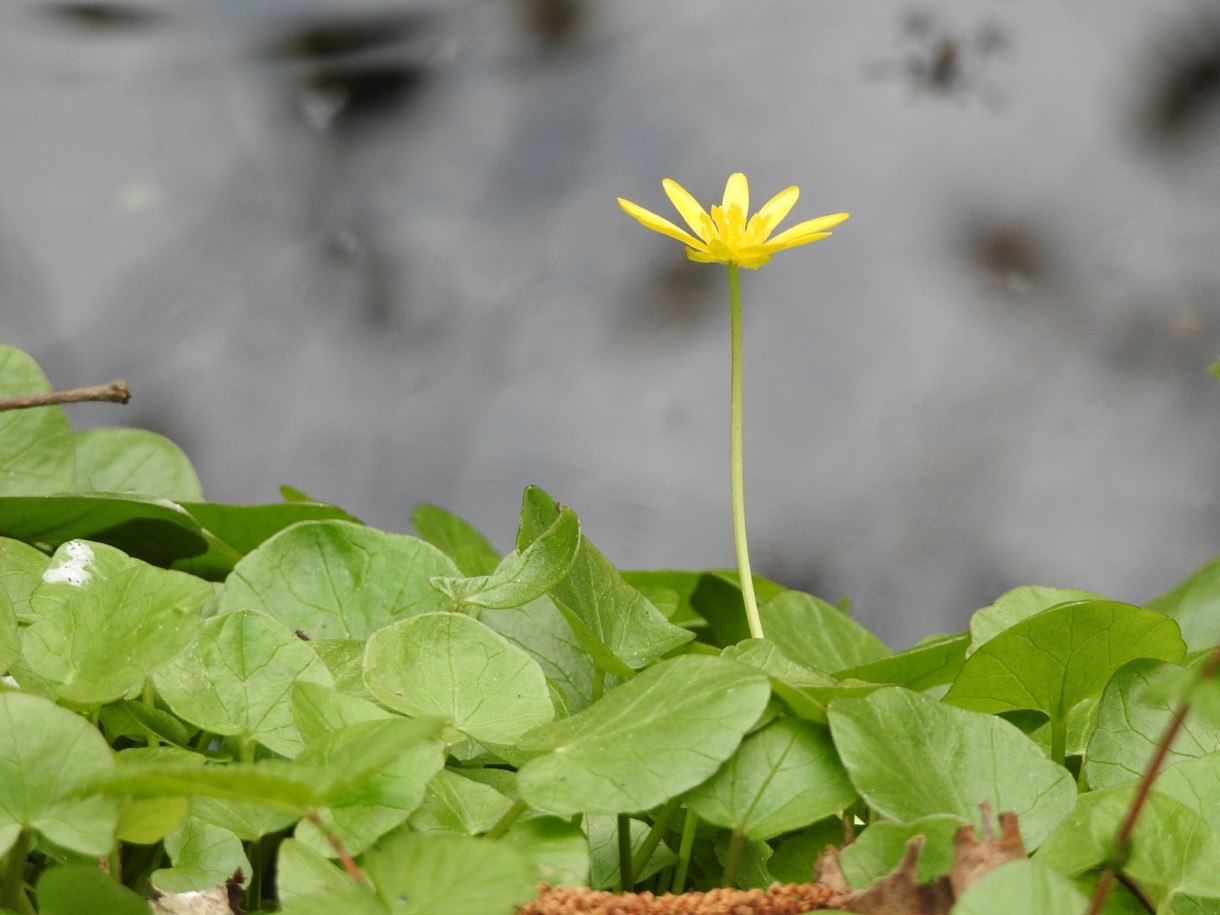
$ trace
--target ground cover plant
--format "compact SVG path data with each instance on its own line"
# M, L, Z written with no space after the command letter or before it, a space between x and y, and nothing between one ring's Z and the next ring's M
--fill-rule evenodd
M514 549L504 556L473 526L436 505L418 506L410 535L374 530L340 508L285 486L280 504L237 506L206 502L187 456L160 435L126 428L72 431L61 401L125 399L122 383L58 395L30 355L0 345L0 912L56 914L277 911L302 915L565 915L580 912L794 915L807 910L970 915L1220 912L1220 698L1212 673L1220 662L1220 560L1142 608L1083 590L1019 587L974 614L968 632L933 636L897 653L851 619L849 609L747 573L740 471L740 354L735 345L733 475L738 570L619 570L583 536L577 513L537 486L524 489ZM710 217L676 185L665 187L697 238L631 203L623 206L642 223L688 243L694 259L728 263L735 322L741 321L736 266L758 266L775 251L824 237L827 216L767 239L796 198L792 187L747 223L745 179L735 175Z

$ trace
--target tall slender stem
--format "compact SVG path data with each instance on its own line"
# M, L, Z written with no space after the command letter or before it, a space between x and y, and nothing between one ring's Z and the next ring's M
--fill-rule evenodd
M628 893L632 891L634 884L634 878L632 862L630 829L631 821L630 817L624 814L618 814L617 820L618 855L619 859L619 888L621 892Z
M737 562L743 599L751 638L764 638L754 590L747 547L744 499L742 408L742 326L740 286L737 264L729 263L728 267L731 329L731 408L730 412L732 513Z
M744 844L744 834L742 830L736 829L731 832L730 842L726 854L721 882L726 887L735 887Z
M679 847L678 857L673 876L672 893L679 894L684 893L687 874L696 834L699 818L693 809L688 807Z

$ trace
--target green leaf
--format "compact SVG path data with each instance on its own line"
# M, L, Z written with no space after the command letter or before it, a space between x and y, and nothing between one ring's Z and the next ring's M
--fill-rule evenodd
M965 660L965 651L970 641L969 632L924 640L902 651L859 666L838 671L838 676L872 682L905 686L910 689L920 691L952 682L960 670Z
M125 798L122 803L116 831L116 838L121 842L148 845L156 844L180 826L190 809L190 803L184 798L169 798L143 799Z
M290 696L290 705L293 722L304 742L310 744L328 737L340 728L365 722L390 719L396 716L370 701L314 683L299 682L292 685Z
M1220 642L1220 557L1209 562L1170 590L1145 604L1148 610L1168 615L1178 622L1184 639L1191 650L1200 650L1210 648Z
M445 612L412 617L378 631L368 640L365 656L365 683L380 702L400 713L440 717L470 737L483 743L512 745L523 733L553 717L554 711L542 671L530 656L470 616Z
M65 412L59 405L0 412L0 497L48 494L73 489L75 480L74 449L69 421ZM38 364L28 355L12 346L0 344L0 398L47 393L53 389Z
M85 492L136 492L176 501L197 501L203 498L201 485L193 467L184 452L168 438L147 430L130 428L104 428L74 433L76 453L76 489Z
M954 836L965 821L956 815L943 814L923 817L904 823L877 822L869 824L853 842L842 849L841 860L844 876L852 887L863 887L877 879L891 874L902 860L908 840L916 836L923 836L925 840L917 862L916 879L921 883L926 883L949 873L955 855Z
M710 630L712 644L722 648L741 641L751 636L746 619L739 574L736 570L712 570L698 574L698 579L689 599L692 609L706 624ZM772 582L757 575L752 575L757 600L763 603L786 590Z
M619 884L618 821L616 816L592 815L583 818L587 830L588 864L588 884L592 889L608 890ZM634 875L636 882L642 881L677 860L677 854L663 843L659 843L639 874ZM649 828L648 824L636 818L628 818L628 831L633 860L637 856L646 838Z
M154 675L158 691L175 714L209 732L254 740L283 755L294 756L304 745L292 720L289 698L293 683L303 681L333 686L331 675L309 646L283 625L260 613L246 609L207 620L192 647Z
M590 857L589 842L580 826L572 821L550 816L536 816L516 821L502 839L503 843L523 851L536 865L539 881L553 885L586 885L590 870ZM663 863L654 867L654 860L676 860L676 855L661 843L650 859L643 872L659 870Z
M308 521L337 520L360 524L358 519L333 504L308 501L244 506L207 502L184 502L181 507L203 527L209 545L206 553L176 562L175 567L210 580L224 580L240 559L279 532L299 522Z
M795 591L786 591L760 605L759 612L765 635L790 659L805 666L833 672L855 667L890 655L889 649L877 638L837 608L813 596Z
M1046 713L1053 723L1052 758L1063 759L1068 710L1083 700L1100 694L1114 673L1127 662L1141 657L1176 662L1186 650L1173 619L1129 605L1103 600L1086 600L1057 606L1027 618L994 637L969 656L943 701L967 709L993 713L1030 709Z
M520 607L542 596L566 576L576 557L580 542L580 528L576 514L564 508L553 523L522 551L510 558L490 575L462 578L434 577L431 581L432 586L449 598L455 606L469 605L495 609L508 609Z
M987 800L993 810L1015 812L1019 816L1026 847L1035 848L1072 806L1076 792L1069 771L1049 761L1017 728L1002 719L949 706L901 687L884 687L865 697L833 699L829 709L830 726L841 758L858 792L876 812L899 823L934 814L951 813L971 823L978 822L978 804Z
M967 657L997 635L1023 620L1060 604L1084 600L1101 599L1101 595L1092 592L1073 589L1058 589L1041 586L1021 586L1007 592L996 600L994 604L979 610L972 615L970 626L971 642L966 651Z
M1132 835L1130 855L1122 869L1159 905L1175 892L1220 896L1220 879L1215 866L1220 859L1220 838L1195 811L1154 789L1147 797ZM1082 795L1075 808L1051 835L1037 855L1037 859L1070 876L1082 873L1105 862L1121 824L1126 816L1136 790L1134 785L1123 785Z
M227 580L221 596L221 611L243 608L260 609L289 628L302 630L312 638L366 638L382 627L402 618L446 608L445 598L429 586L430 577L457 574L453 561L435 548L415 538L388 533L341 521L300 522L276 534L239 562Z
M178 797L205 797L244 803L258 804L297 815L326 801L329 794L337 793L333 787L334 775L281 760L267 760L250 764L204 765L201 757L198 763L162 762L128 764L90 779L87 785L89 791L108 796L143 798Z
M617 676L625 677L694 637L692 633L670 623L640 592L628 585L605 557L582 536L577 554L566 578L550 591L550 595L569 622L584 648L604 670ZM523 552L557 520L561 510L551 497L536 487L527 487L523 499L517 549Z
M828 732L820 726L796 719L782 718L746 738L732 757L709 779L688 794L685 802L704 820L724 828L742 831L748 840L760 841L807 826L848 806L857 795L836 753Z
M448 769L441 769L428 784L423 802L411 816L410 823L415 831L427 833L439 832L462 835L475 835L489 831L513 804L513 800L490 786L474 781Z
M75 792L97 776L115 769L110 748L101 734L84 719L41 698L14 692L0 694L0 853L10 849L22 829L35 830L59 846L88 855L107 854L113 842L119 807L117 800L94 796L77 796Z
M608 692L601 700L576 715L539 727L519 743L519 749L546 753L520 767L518 785L522 797L535 808L555 814L596 813L615 814L647 810L704 781L733 753L746 731L755 724L767 704L771 689L765 676L743 665L713 657L690 655L663 661Z
M721 653L722 657L742 663L762 671L770 677L773 690L798 716L824 724L826 720L825 699L818 695L815 690L833 689L837 682L830 676L792 661L769 639L747 639L725 648Z
M692 606L692 596L706 572L681 570L661 569L657 570L621 570L620 574L629 585L647 596L668 592L673 595L673 610L666 615L669 622L689 628L703 628L708 623Z
M1017 860L1005 864L983 874L966 888L952 908L954 915L1046 915L1050 913L1085 912L1089 900L1073 883L1039 861Z
M368 691L363 679L363 655L366 641L354 639L323 639L310 641L311 647L327 667L335 681L335 689L352 696L372 700L372 694Z
M1126 665L1115 674L1103 693L1097 712L1097 721L1084 759L1083 776L1094 790L1139 778L1174 714L1175 700L1148 695L1165 677L1177 677L1183 672L1179 666L1146 660L1137 660ZM1199 757L1220 749L1220 727L1196 715L1188 715L1164 760L1167 766L1188 758Z
M189 816L174 833L166 837L165 850L173 863L173 867L155 870L149 880L158 891L168 893L186 893L202 891L223 884L239 870L248 878L252 871L251 864L244 851L240 839L232 832Z
M40 912L44 915L96 915L103 912L107 915L149 915L150 909L148 902L96 866L83 864L69 864L47 869L39 880L37 891Z
M289 911L291 904L314 897L320 897L329 892L343 893L354 884L352 880L331 861L295 839L287 838L280 844L276 861L276 882L278 900ZM349 910L341 907L331 911L347 914ZM377 911L385 913L384 907L378 906Z
M195 819L221 828L238 836L242 841L253 842L268 834L282 831L292 826L299 818L299 812L278 807L269 807L264 804L194 795L190 799L190 812ZM157 799L163 803L165 799Z
M350 725L313 744L297 758L297 763L340 771L349 771L360 766L368 767L368 774L348 792L337 796L317 812L322 821L352 855L360 854L383 835L404 822L423 800L426 786L442 767L444 758L441 742L435 740L416 744L420 730L418 723L397 718ZM335 854L332 845L311 821L305 820L297 825L296 838L322 854ZM377 746L387 744L395 748L393 755L383 754L383 761L374 768L368 766L368 755Z
M20 654L20 648L17 615L14 611L11 600L6 592L0 587L0 674L8 673L10 667Z
M47 555L35 548L17 540L0 537L0 591L5 592L18 619L24 622L32 622L32 612L29 606L30 597L40 582L49 562Z
M421 504L412 512L411 523L420 538L438 548L455 562L462 575L471 576L491 575L500 563L500 556L484 535L466 521L442 508L428 504Z
M131 737L144 740L151 736L158 742L193 751L190 741L197 731L186 726L174 715L146 704L142 701L124 701L107 705L99 710L99 721L104 725L105 733L114 736Z
M208 542L197 521L179 506L164 499L136 494L97 494L0 498L0 535L53 548L71 540L87 540L108 544L131 556L159 566L167 566L178 560L204 553L208 548Z
M843 821L836 817L822 820L808 828L789 835L779 840L772 856L768 862L768 869L777 881L784 883L806 883L810 881L814 862L831 846L840 847L845 841Z
M214 593L211 585L183 573L163 570L132 559L110 546L82 541L68 541L56 551L30 601L36 621L23 632L22 656L29 668L53 685L61 697L78 703L99 704L118 699L137 689L157 670L182 652L190 643L198 627L197 609Z
M1220 752L1213 752L1203 756L1183 760L1162 770L1155 781L1155 788L1160 793L1177 800L1197 813L1211 829L1220 835Z
M479 615L480 621L524 650L537 662L548 680L561 694L569 713L582 710L591 704L598 670L592 659L584 650L564 616L548 597L542 597L522 607L506 610L483 610Z
M382 899L389 904L391 911L405 915L512 915L517 906L536 896L534 864L523 852L507 844L460 836L433 835L422 836L401 831L367 853L364 859L364 869Z

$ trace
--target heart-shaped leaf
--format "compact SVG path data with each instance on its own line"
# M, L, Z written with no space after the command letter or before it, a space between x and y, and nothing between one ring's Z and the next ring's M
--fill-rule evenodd
M704 781L734 752L745 732L757 722L771 693L766 676L744 665L714 657L687 655L660 662L609 692L601 699L580 713L538 728L518 744L523 751L546 751L520 768L518 786L524 800L539 809L565 817L579 812L615 814L647 810Z
M84 719L41 698L14 692L0 693L0 852L8 852L22 830L34 830L61 847L89 855L107 854L113 843L119 807L116 799L76 793L99 775L114 771L115 765L110 748L101 734Z
M135 492L176 501L197 501L203 498L200 482L189 460L181 449L167 438L148 430L128 428L104 428L74 433L77 480L75 488L81 491L118 492Z
M22 641L23 662L40 677L52 684L60 696L78 703L99 704L118 699L138 689L152 674L187 648L199 626L197 610L214 593L211 585L192 576L158 568L130 558L112 547L85 541L68 541L57 550L29 602L36 621L25 630Z
M1074 589L1059 589L1041 586L1021 586L1006 592L991 605L977 611L972 615L970 625L971 642L965 653L968 656L992 638L1023 620L1060 604L1085 600L1102 599L1100 594Z
M64 410L59 405L0 412L0 496L31 496L71 490L75 484L75 452L69 421ZM50 392L52 388L44 373L32 357L12 346L0 343L0 397L23 396Z
M280 623L260 613L248 610L230 613L207 620L193 646L154 676L159 693L177 715L205 730L261 743L276 752L292 757L305 746L292 720L290 694L294 683L302 681L334 686L329 672L309 646Z
M799 719L782 718L746 738L735 753L713 776L686 796L687 805L706 821L722 827L743 832L747 839L760 841L807 826L848 806L857 796L825 728Z
M468 736L483 743L511 745L524 733L555 716L544 675L536 662L522 650L475 619L462 614L447 612L414 616L378 631L367 642L364 665L366 685L377 699L391 709L407 714L440 717Z
M300 522L271 537L238 563L226 582L220 605L222 611L245 608L260 609L292 630L301 630L313 638L365 638L393 621L446 607L446 599L428 585L431 577L457 575L457 568L450 559L433 546L415 538L391 534L343 521Z
M985 873L965 890L952 909L954 915L1046 915L1050 913L1085 912L1089 901L1080 889L1065 877L1038 861L1016 860Z
M535 865L523 852L507 844L485 839L442 835L423 836L400 831L366 854L363 865L379 896L391 906L392 911L406 915L512 915L517 906L537 895Z
M758 608L765 635L790 659L807 667L833 672L858 666L890 655L889 649L877 638L837 608L811 595L795 591L786 591L768 600Z
M1071 808L1077 795L1070 772L1045 758L1041 750L1014 726L999 718L946 705L925 695L897 687L884 687L865 697L834 699L829 708L830 727L840 756L854 784L867 803L883 816L901 822L936 814L952 814L972 823L977 821L980 802L989 802L993 810L1017 812L1026 846L1034 849Z
M1100 695L1113 674L1127 662L1142 657L1176 662L1186 650L1174 620L1133 606L1105 600L1088 600L1060 605L1027 618L994 637L969 656L943 701L963 708L993 713L1029 709L1044 712L1052 721L1052 759L1064 759L1068 711L1082 700Z
M1117 671L1104 691L1097 709L1096 723L1084 757L1083 774L1089 785L1096 790L1139 778L1174 714L1176 703L1175 698L1155 696L1155 688L1167 678L1178 678L1182 673L1182 667L1148 660L1136 660ZM1185 759L1203 756L1220 749L1220 726L1202 716L1188 714L1165 759L1166 767Z

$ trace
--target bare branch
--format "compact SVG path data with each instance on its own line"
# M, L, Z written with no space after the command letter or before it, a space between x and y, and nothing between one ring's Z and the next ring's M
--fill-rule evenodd
M128 403L132 395L125 380L118 379L107 384L46 393L0 399L0 411L4 411L80 402L111 402L124 404Z

